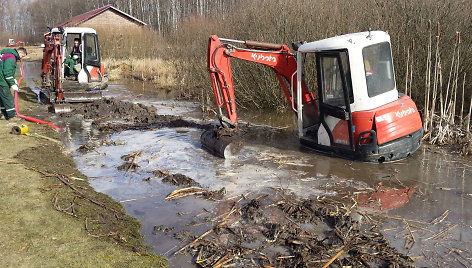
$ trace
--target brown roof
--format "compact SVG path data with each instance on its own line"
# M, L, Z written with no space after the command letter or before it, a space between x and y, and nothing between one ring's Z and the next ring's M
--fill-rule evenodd
M127 18L139 24L144 25L142 26L147 25L147 24L140 20L110 5L106 5L106 6L87 12L76 16L56 26L57 27L70 27L75 26L88 20L108 10L110 10L114 11Z

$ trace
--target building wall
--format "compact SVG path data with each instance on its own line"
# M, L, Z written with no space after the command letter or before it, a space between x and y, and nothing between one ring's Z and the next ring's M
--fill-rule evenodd
M123 33L123 31L141 31L143 28L143 26L115 12L111 10L108 10L78 25L78 27L88 27L101 30L105 29L108 31L118 33Z
M126 17L118 13L111 10L108 10L82 23L77 25L77 27L89 27L95 29L99 37L100 47L102 58L116 57L125 57L135 55L138 47L142 45L143 41L147 36L146 32L149 31L149 28L133 21Z

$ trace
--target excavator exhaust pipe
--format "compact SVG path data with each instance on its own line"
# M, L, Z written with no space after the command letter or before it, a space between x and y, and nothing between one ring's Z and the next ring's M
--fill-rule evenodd
M200 137L203 149L214 155L218 157L225 158L231 158L238 154L242 147L242 143L240 140L239 133L234 130L230 129L224 129L213 129L204 131Z

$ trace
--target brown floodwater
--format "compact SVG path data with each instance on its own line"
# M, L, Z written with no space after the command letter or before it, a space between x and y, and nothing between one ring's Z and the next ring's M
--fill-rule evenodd
M193 267L191 256L173 254L187 243L180 240L186 233L197 237L212 227L211 218L216 212L219 203L191 197L172 201L164 201L165 196L179 187L163 184L152 172L158 169L165 169L172 173L180 173L192 178L204 187L217 191L224 187L229 198L249 192L262 192L269 187L282 187L301 197L326 196L341 197L376 189L380 186L399 189L413 188L414 192L401 207L381 211L383 217L382 228L384 234L399 251L414 257L416 265L431 267L472 267L472 183L472 160L450 152L447 148L424 145L407 159L392 163L382 164L363 163L322 155L300 146L293 129L294 117L291 113L277 113L241 111L240 116L243 122L250 122L255 130L243 135L245 145L238 156L230 159L221 159L210 155L201 149L199 140L202 130L189 128L168 128L149 130L128 130L107 136L100 136L88 120L57 118L58 123L65 127L64 144L71 150L97 139L106 139L115 141L114 145L101 146L87 153L72 153L80 171L92 178L91 183L96 190L107 194L124 205L128 213L141 221L143 235L155 253L169 257L170 267ZM179 115L189 120L205 122L198 103L175 100L174 95L164 90L150 90L152 85L144 83L120 82L111 86L104 92L106 96L157 107L159 114ZM121 156L143 150L136 162L139 166L135 172L125 172L117 169L123 162Z

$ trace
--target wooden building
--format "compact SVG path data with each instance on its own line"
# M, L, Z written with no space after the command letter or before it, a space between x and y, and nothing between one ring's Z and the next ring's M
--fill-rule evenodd
M147 24L140 20L110 5L105 6L79 15L78 15L56 26L57 27L89 27L96 30L100 41L101 53L103 57L115 57L119 56L124 57L132 55L135 56L142 50L138 49L143 46L150 46L156 44L152 39L154 35L152 30Z
M107 34L118 34L126 32L131 32L138 33L142 31L147 24L140 20L110 5L106 5L106 6L81 14L74 17L56 26L57 27L88 27L96 29L99 33L106 30Z

